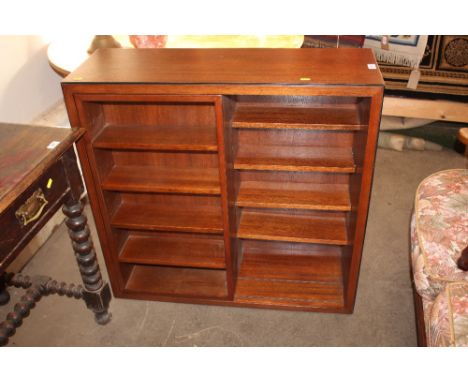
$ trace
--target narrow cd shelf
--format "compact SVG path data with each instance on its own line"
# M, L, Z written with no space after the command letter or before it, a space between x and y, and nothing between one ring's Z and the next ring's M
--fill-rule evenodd
M285 182L245 181L241 181L238 195L236 205L242 207L289 209L321 210L340 211L347 211L351 210L351 204L349 196L348 184L322 184Z
M318 107L295 106L249 105L244 105L240 104L236 109L233 119L232 126L236 128L269 129L295 129L318 130L332 130L355 131L365 129L367 125L361 123L356 105L328 107Z
M313 213L309 214L305 212L293 213L290 211L264 211L243 209L240 216L240 221L237 236L242 239L253 239L262 240L285 241L304 243L316 243L325 244L346 245L350 244L347 234L345 215L340 213L323 213L325 214Z
M238 149L236 158L234 164L234 169L245 170L267 170L290 171L315 171L345 173L353 173L356 167L353 158L352 148L334 147L283 146L249 145L242 145Z

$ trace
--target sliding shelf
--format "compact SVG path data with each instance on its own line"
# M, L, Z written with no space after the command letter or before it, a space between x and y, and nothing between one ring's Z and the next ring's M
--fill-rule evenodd
M170 193L176 193L199 194L220 195L219 176L218 168L170 168L146 166L114 166L108 175L102 183L102 189L110 191L149 192Z
M236 109L234 115L232 125L235 128L272 129L296 129L319 130L332 130L355 131L361 130L367 128L367 125L361 124L357 107L356 106L342 107L304 107L261 105L244 105L240 104Z
M245 170L269 170L292 171L315 171L345 173L351 173L355 172L355 165L351 148L335 147L282 146L242 145L241 145L238 150L234 165L234 169Z
M115 228L156 231L192 232L199 233L208 233L219 234L223 232L223 228L220 208L212 206L203 206L203 208L192 206L189 208L185 205L179 205L175 204L163 206L154 204L122 203L113 215L111 221L111 225Z
M288 183L257 181L241 181L236 203L239 207L300 209L311 210L351 211L351 204L349 194L349 188L347 184L325 184L303 183Z
M134 265L129 276L124 288L125 292L167 296L188 297L209 298L226 299L228 294L226 283L226 272L222 270L202 269L140 265Z
M189 128L172 126L170 127L157 126L119 125L106 125L92 143L95 148L116 149L149 150L195 151L214 152L218 150L217 146L216 129L210 126L204 127L191 127Z
M180 266L202 268L224 269L226 267L224 253L224 242L222 236L208 235L203 235L163 233L141 233L131 232L126 240L120 252L119 261L126 263L132 263L154 265L159 265Z
M243 239L269 240L276 241L285 241L305 243L316 243L325 244L346 245L350 244L347 234L346 220L344 214L338 213L327 213L319 214L295 213L288 211L252 211L244 208L241 212L237 237Z

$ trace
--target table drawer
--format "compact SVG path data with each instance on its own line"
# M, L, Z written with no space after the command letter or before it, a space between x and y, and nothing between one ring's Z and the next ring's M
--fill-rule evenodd
M13 255L18 251L24 247L32 236L44 225L60 206L69 190L67 179L61 159L52 165L44 174L25 191L20 195L16 199L4 212L0 217L0 267L4 269L13 259Z

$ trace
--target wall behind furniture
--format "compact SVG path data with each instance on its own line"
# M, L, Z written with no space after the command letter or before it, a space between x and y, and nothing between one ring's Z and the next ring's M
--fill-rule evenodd
M54 72L48 64L47 51L47 38L37 35L6 36L0 35L0 50L2 58L0 65L0 122L27 123L59 101L62 97L60 83L61 77Z

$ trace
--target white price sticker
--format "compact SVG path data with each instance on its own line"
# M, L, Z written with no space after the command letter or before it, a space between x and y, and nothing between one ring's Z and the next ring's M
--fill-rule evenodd
M376 64L367 64L369 70L376 70L377 68Z
M58 146L60 142L58 141L51 141L47 147L47 149L50 149L51 150Z

